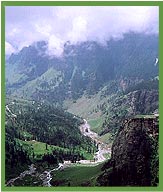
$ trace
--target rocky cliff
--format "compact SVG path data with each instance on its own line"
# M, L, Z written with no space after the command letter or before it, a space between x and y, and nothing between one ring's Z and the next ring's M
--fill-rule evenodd
M103 124L103 129L101 133L101 135L106 133L109 132L115 133L119 128L123 121L123 120L134 116L140 114L145 114L143 115L158 113L159 99L159 94L158 89L154 89L150 90L146 89L141 89L143 90L137 90L130 92L127 94L123 94L119 96L118 95L114 97L109 97L108 101L106 104L104 109L103 110L103 114L104 112L106 116L105 121Z
M112 147L112 152L111 159L104 165L103 169L103 173L98 179L100 185L119 186L153 186L158 184L158 166L159 162L158 157L158 118L157 114L152 116L137 116L133 118L124 120L124 121L116 137Z

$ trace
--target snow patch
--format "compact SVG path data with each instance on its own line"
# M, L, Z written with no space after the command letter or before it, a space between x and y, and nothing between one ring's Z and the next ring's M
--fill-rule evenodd
M157 65L159 61L157 57L155 60L154 66L158 66Z

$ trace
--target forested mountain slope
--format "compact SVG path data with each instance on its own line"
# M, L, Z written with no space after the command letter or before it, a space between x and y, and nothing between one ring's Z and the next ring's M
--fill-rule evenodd
M23 164L24 169L26 164L37 162L41 162L42 163L46 162L50 165L57 165L58 162L62 162L65 160L69 160L73 162L79 161L81 159L89 159L93 158L93 155L96 150L96 144L91 141L90 138L83 136L80 131L79 126L83 123L82 119L69 113L64 111L60 108L33 101L29 101L17 99L7 99L6 104L6 167L7 171L6 178L10 177L13 174L12 169L15 168L19 169Z
M137 33L129 33L118 39L109 39L105 44L101 44L94 41L89 41L73 44L67 41L64 45L63 54L58 57L48 54L48 43L45 41L36 42L16 53L6 58L6 100L5 107L6 118L5 122L6 132L6 180L15 177L27 167L30 163L35 163L38 169L42 171L46 167L53 167L57 166L59 162L63 162L68 160L73 163L82 159L93 160L95 154L98 149L98 144L89 138L82 135L80 131L80 125L86 121L90 125L91 131L95 131L99 142L106 143L110 148L113 142L111 160L107 162L100 173L101 165L91 169L98 170L98 173L91 183L91 179L84 185L109 185L113 186L118 185L157 185L158 181L158 155L157 151L158 147L158 120L154 115L158 116L159 100L159 75L158 36L154 35ZM147 123L143 125L145 115L150 115L149 121L155 121L155 129L152 133L149 130L153 124ZM141 167L146 161L151 170L146 167ZM63 180L64 184L68 186L68 180ZM132 164L136 175L132 174ZM126 124L124 124L125 119L130 119ZM141 115L135 121L136 115ZM78 168L72 169L76 172ZM126 177L122 174L126 172ZM138 174L141 178L136 178ZM142 156L143 160L139 160Z
M117 40L111 40L106 43L106 45L101 45L95 42L90 41L74 45L67 42L64 47L64 54L60 57L48 56L46 51L47 43L43 41L35 43L33 45L24 48L16 54L11 55L9 59L6 62L6 86L8 94L17 95L24 97L29 97L38 100L44 100L62 103L65 99L69 98L76 99L81 97L85 92L90 95L94 94L111 81L116 81L117 89L115 86L116 91L121 91L142 81L143 80L148 80L157 76L158 76L158 64L155 64L155 61L158 56L158 37L153 35L147 35L130 33L125 35L123 39Z

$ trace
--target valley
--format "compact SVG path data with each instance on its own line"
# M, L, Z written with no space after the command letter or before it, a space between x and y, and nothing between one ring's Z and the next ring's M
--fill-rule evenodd
M10 57L6 57L6 70L5 129L5 174L6 186L45 186L49 187L60 186L146 186L154 186L158 185L158 137L159 133L158 129L159 117L159 81L158 72L159 68L158 51L158 36L156 35L133 33L125 34L123 38L118 40L112 39L108 40L104 46L94 41L88 41L73 45L69 42L64 44L63 53L60 57L47 55L47 49L48 43L45 41L39 41L21 49L19 52L11 54Z
M15 181L20 180L21 180L22 184L24 182L23 180L26 175L28 175L31 177L35 177L37 178L35 182L34 180L33 183L38 183L38 178L41 180L40 183L42 182L41 186L46 186L50 187L52 186L50 183L51 180L55 180L55 178L54 174L56 171L62 171L68 168L69 169L73 168L74 167L79 168L83 166L88 168L91 166L97 166L107 160L104 156L106 154L111 154L111 150L105 143L101 142L98 135L94 132L90 130L90 126L84 118L84 122L79 128L81 132L84 136L86 136L90 137L92 141L98 144L97 152L94 155L93 160L78 160L77 162L73 163L70 161L63 161L63 163L59 163L57 168L52 168L54 169L42 171L42 173L38 173L36 174L37 169L34 167L37 167L37 164L32 164L29 166L29 170L23 171L25 172L20 173L20 175L15 178L13 178L8 181L7 180L6 186L14 186ZM6 106L6 108L12 115L12 113L8 106ZM54 173L53 173L54 179L51 174L53 171ZM31 140L34 142L35 142L35 140ZM16 116L15 114L14 117Z

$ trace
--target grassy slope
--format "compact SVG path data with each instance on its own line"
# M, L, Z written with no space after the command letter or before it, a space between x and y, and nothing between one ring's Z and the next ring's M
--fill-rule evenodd
M52 153L53 150L62 150L66 151L64 152L69 151L65 149L57 146L51 145L47 145L47 150L46 147L46 143L40 142L34 140L28 141L24 141L17 139L18 142L22 144L23 148L27 149L30 154L31 151L31 156L34 151L34 153L38 159L42 157L42 155L46 154L50 153L48 154Z
M83 117L83 118L87 119L98 117L102 114L98 112L99 113L93 113L93 110L98 106L96 105L100 103L100 101L99 94L95 95L90 98L89 98L84 95L81 98L77 99L74 103L73 100L67 100L64 102L64 106L69 109L67 110L72 113L76 114Z
M27 98L31 96L32 93L34 93L36 88L39 90L45 89L45 86L44 88L42 87L41 89L41 84L45 82L49 84L51 86L50 89L54 88L55 86L59 86L58 85L62 79L60 76L61 76L61 72L54 69L55 68L51 68L47 70L48 71L44 73L44 74L37 78L33 80L27 82L23 87L18 89L14 91L14 95L15 93L17 94L24 95L24 93ZM51 83L57 78L58 78L58 82L57 80L54 85L54 82L53 85ZM48 92L48 87L47 90Z
M53 150L59 151L60 150L64 151L65 152L69 151L68 149L59 147L57 146L51 145L47 145L47 150L46 147L46 143L40 142L34 140L30 141L24 141L17 139L15 140L24 147L22 148L26 150L27 150L30 157L32 157L34 151L35 159L36 160L37 160L41 159L44 154L52 154ZM13 167L11 170L11 167L6 165L6 172L7 172L6 176L6 180L8 180L12 178L16 177L22 172L28 169L28 168L27 164L23 164L17 167ZM85 152L86 151L82 150L83 155L86 159L91 160L93 159L93 155ZM40 170L46 167L47 166L44 162L41 166L41 164L36 164L36 167ZM54 166L53 164L52 166Z
M53 150L59 151L60 150L66 152L70 151L69 150L69 149L56 146L52 145L47 145L47 150L46 147L46 143L40 142L34 140L28 141L24 141L17 139L17 142L21 143L24 149L26 149L30 155L31 156L33 155L33 151L35 155L35 159L41 159L44 154L50 154L54 151ZM82 152L84 157L89 160L92 160L93 159L93 155L83 150L79 151Z
M91 127L91 128L94 132L99 133L101 132L101 129L104 119L102 116L92 119L89 119L88 122Z
M74 165L76 166L66 168L62 171L58 171L52 172L53 176L53 179L51 180L51 184L55 186L59 185L64 186L66 186L70 184L70 186L95 186L96 182L96 178L101 174L101 168L103 165L104 164L100 164L96 166L90 166Z
M100 137L100 139L101 141L107 144L111 144L113 139L112 135L110 134L112 133L107 133L103 135Z
M80 98L75 101L75 102L72 100L66 100L64 103L64 107L68 109L68 112L75 114L87 120L91 126L91 129L96 132L100 132L102 124L104 120L104 118L100 109L97 109L97 105L99 105L103 104L106 100L106 98L101 99L101 92L98 92L98 93L90 97L89 98L84 95Z

